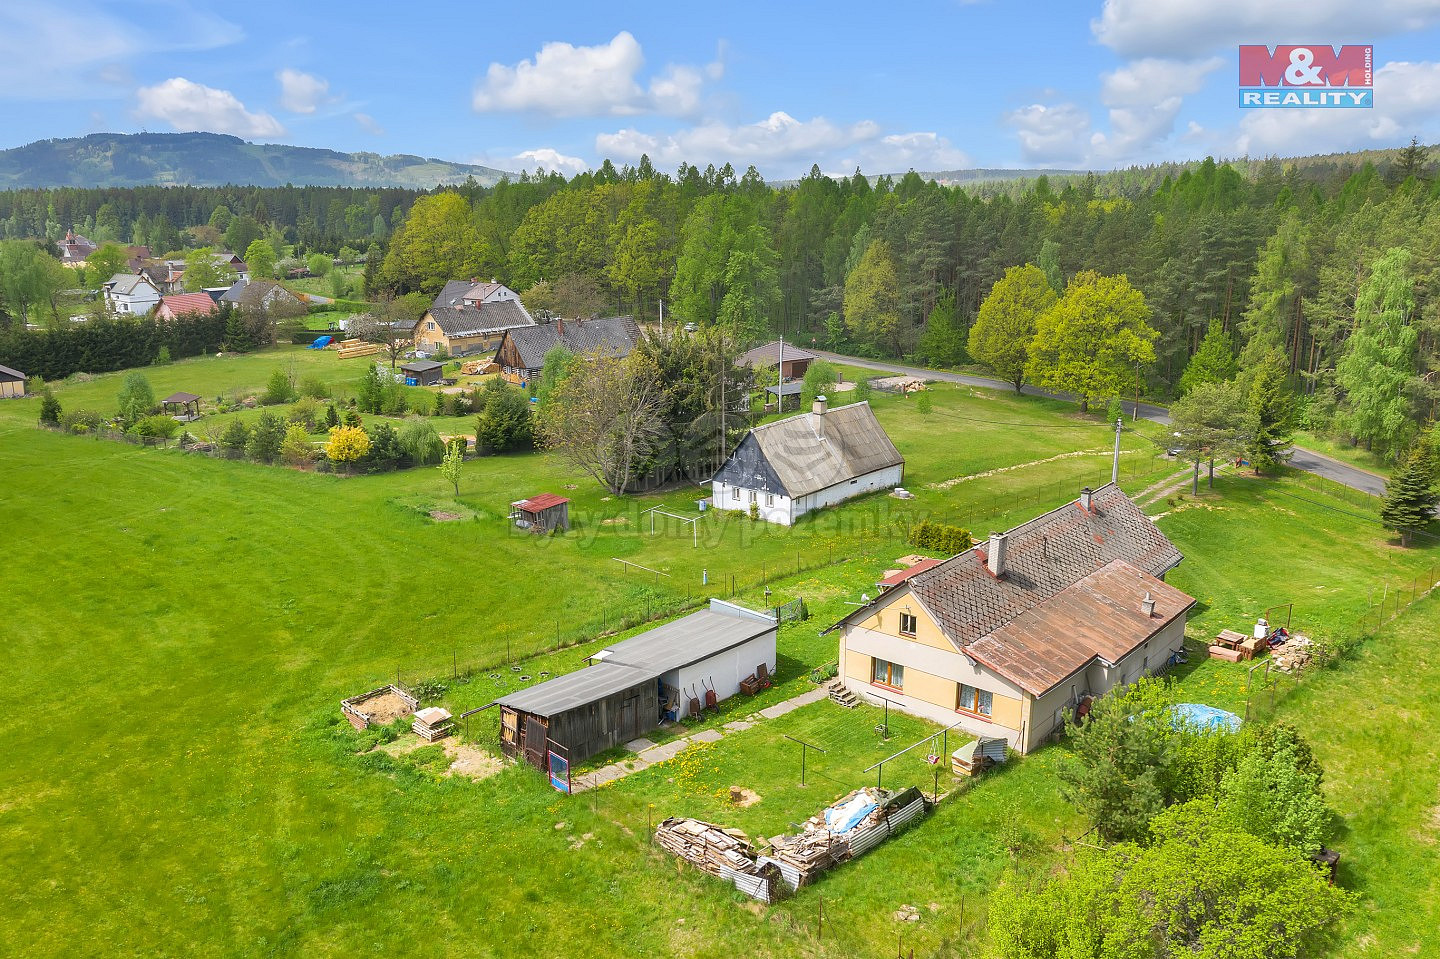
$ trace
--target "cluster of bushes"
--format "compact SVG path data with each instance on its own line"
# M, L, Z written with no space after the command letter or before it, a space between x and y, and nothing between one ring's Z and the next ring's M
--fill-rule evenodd
M1078 849L1061 870L1052 863L1017 867L998 888L991 905L989 929L1000 954L1015 959L1076 955L1158 956L1213 955L1292 957L1325 954L1355 898L1328 883L1328 875L1311 860L1335 829L1338 819L1326 805L1321 790L1323 772L1306 741L1290 726L1248 724L1238 732L1199 729L1186 724L1176 710L1169 686L1150 678L1097 700L1085 725L1070 727L1070 761L1061 769L1068 799L1091 820L1104 845ZM1245 941L1255 948L1230 948Z
M911 528L909 535L909 541L912 546L949 555L955 555L971 547L974 541L969 530L951 525L934 523L928 520L923 520Z
M125 377L117 399L117 415L107 419L97 412L80 409L65 411L51 390L38 377L33 381L42 397L39 419L41 424L58 428L72 434L91 434L107 430L126 433L135 436L168 441L179 432L179 423L169 415L160 412L147 378L139 372L132 372Z

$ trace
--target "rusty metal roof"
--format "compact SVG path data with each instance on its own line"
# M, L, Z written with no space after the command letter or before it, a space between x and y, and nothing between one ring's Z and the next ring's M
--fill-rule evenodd
M1194 605L1193 597L1122 560L1115 560L967 647L967 654L1037 697L1097 658L1108 664L1116 663ZM1146 595L1155 600L1154 616L1147 615L1141 607Z
M534 513L569 502L568 498L551 493L543 493L517 504L517 508L523 511Z

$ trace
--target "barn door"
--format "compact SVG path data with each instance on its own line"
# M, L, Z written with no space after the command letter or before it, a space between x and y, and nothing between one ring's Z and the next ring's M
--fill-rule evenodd
M640 736L640 722L639 693L631 693L623 702L620 721L620 728L626 740L632 740Z
M525 719L524 751L526 761L537 768L543 771L547 768L546 758L548 734L548 724L537 716L527 715Z
M502 740L502 748L505 755L513 757L517 753L519 746L519 731L516 713L508 709L503 709L501 730Z

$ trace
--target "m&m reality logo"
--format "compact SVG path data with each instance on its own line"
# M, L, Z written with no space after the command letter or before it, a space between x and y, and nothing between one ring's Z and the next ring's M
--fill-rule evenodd
M1373 108L1373 47L1369 45L1347 45L1337 48L1323 44L1307 45L1280 45L1272 49L1265 45L1240 45L1239 50L1239 107L1244 108Z

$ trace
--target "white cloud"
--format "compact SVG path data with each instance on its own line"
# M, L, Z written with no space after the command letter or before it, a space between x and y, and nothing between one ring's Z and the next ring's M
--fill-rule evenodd
M968 167L972 163L966 154L952 146L949 140L931 131L883 136L877 140L863 145L859 150L857 162L840 167L848 174L857 166L864 171L876 173L902 173L912 169L918 172L936 172L949 171Z
M1419 30L1440 21L1440 1L1422 0L1245 0L1106 0L1100 18L1091 22L1092 31L1100 42L1126 57L1164 57L1191 58L1243 43L1327 42L1367 42L1378 36Z
M286 67L275 75L281 86L281 104L286 110L301 114L313 114L321 104L328 99L329 83L322 78Z
M1303 155L1360 149L1402 146L1413 135L1432 143L1440 132L1435 118L1440 115L1440 62L1391 62L1375 71L1373 109L1267 109L1246 111L1232 140L1223 146L1243 155Z
M1091 123L1088 113L1074 103L1047 104L1036 103L1023 107L1006 115L1005 120L1016 131L1025 161L1045 165L1078 163L1088 155Z
M386 132L382 126L371 116L362 112L352 113L352 117L361 128L371 135L379 136L383 136Z
M643 87L638 77L645 60L640 44L629 32L621 31L607 43L593 46L577 46L564 42L545 43L534 57L512 66L492 62L474 94L472 104L477 112L535 112L557 117L610 115L618 116L656 113L687 116L698 109L706 76L713 80L723 75L723 62L719 59L703 68L672 64Z
M146 17L114 12L116 8L83 0L57 4L49 0L6 0L0 7L0 99L78 99L121 98L129 95L133 87L129 64L173 52L208 50L238 42L245 35L239 27L215 15L192 9L192 5L162 0Z
M1134 62L1102 76L1101 99L1109 109L1109 133L1095 133L1091 140L1097 154L1115 161L1134 160L1148 148L1168 138L1172 133L1185 96L1200 90L1209 74L1225 64L1219 57L1198 61L1180 61L1146 58Z
M269 113L247 111L243 103L229 91L214 89L177 76L154 86L141 88L137 91L139 116L164 120L181 131L206 131L231 134L243 137L267 138L282 135L286 129Z
M569 175L578 174L590 169L590 164L581 158L563 154L551 148L540 148L521 152L515 156L513 165L525 168L540 168Z
M824 118L800 121L778 110L759 123L734 126L715 121L663 135L645 134L633 128L596 136L596 148L600 155L625 160L634 160L647 153L657 166L672 166L685 162L699 165L729 162L746 165L810 159L815 162L835 151L879 138L879 127L869 120L846 126L839 126Z

